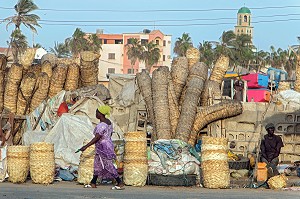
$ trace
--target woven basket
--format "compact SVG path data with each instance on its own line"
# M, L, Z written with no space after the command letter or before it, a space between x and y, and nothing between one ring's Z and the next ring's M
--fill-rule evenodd
M243 107L241 103L242 102L230 100L223 100L221 103L217 104L207 107L202 107L197 110L197 114L194 121L192 130L189 139L188 143L192 145L194 145L197 139L197 135L200 130L208 124L215 121L219 119L223 119L241 114L243 111Z
M66 79L65 86L64 85L65 90L70 91L76 90L78 88L79 74L80 76L79 71L79 66L77 64L73 63L71 64L69 64L68 67L67 75Z
M3 70L3 72L6 68L8 60L8 56L7 58L4 54L0 54L0 70Z
M190 73L186 87L186 90L185 97L182 104L181 109L180 115L178 123L176 130L176 134L175 138L180 139L185 142L189 142L188 141L192 128L196 114L198 102L199 102L201 93L203 89L205 81L207 77L207 72L208 68L206 64L197 62L193 67L190 72Z
M280 81L278 87L278 92L285 91L286 90L290 90L291 89L290 86L290 82Z
M19 64L13 63L15 64L12 64L8 73L8 79L16 83L20 83L21 79L22 79L23 71L23 66Z
M202 146L201 153L201 157L202 161L201 163L203 178L204 187L216 189L217 188L228 188L230 184L230 175L228 162L227 147L228 140L223 138L215 138L206 136L202 136Z
M171 69L171 75L174 87L175 94L176 96L177 102L179 102L180 97L182 93L184 87L186 83L189 72L188 63L188 61L186 57L177 57L173 59Z
M31 65L28 70L27 73L24 73L23 76L28 73L34 73L36 77L39 76L40 72L41 73L42 66L39 64L33 64L35 65Z
M124 133L124 137L125 141L127 139L142 139L146 138L146 133L141 131L138 131L134 132L130 132Z
M34 59L36 50L35 48L28 48L21 57L20 62L23 66L25 70L28 70L32 63Z
M59 64L53 71L52 77L50 82L49 91L49 97L53 97L54 96L62 90L63 90L65 81L66 79L67 72L67 68L66 65L62 64Z
M1 69L0 71L0 112L2 112L4 103L4 81L5 75L3 71Z
M95 149L95 145L93 145L89 147L80 155L80 161L78 171L78 180L77 178L78 183L83 184L90 184L91 181L93 177L94 171L94 165ZM84 142L84 145L88 143L89 142Z
M278 189L285 188L287 186L287 182L288 178L283 174L279 175L278 175L271 178L267 181L268 184L271 189Z
M157 133L157 139L171 139L171 131L170 118L168 100L168 86L169 82L168 80L169 74L169 70L167 66L161 66L153 72L152 77L152 95L154 111L155 123L155 125Z
M300 55L297 55L296 70L296 79L294 83L294 90L298 92L300 92Z
M52 64L47 60L45 61L44 61L41 67L41 72L45 72L48 76L50 79L52 76Z
M29 171L29 153L30 149L29 146L8 146L7 149L7 169L9 177L9 181L13 183L23 183L26 181Z
M151 78L149 74L146 70L142 70L142 72L136 74L137 82L139 89L143 97L146 104L147 109L148 117L153 127L153 133L151 137L153 141L157 139L156 133L155 122L153 104L152 97Z
M53 67L54 66L55 66L57 62L57 58L54 54L50 54L48 53L44 55L43 55L41 59L41 63L42 65L45 61L49 61Z
M54 179L55 169L54 147L54 145L50 143L42 142L37 142L39 143L35 143L31 144L30 149L30 173L33 183L42 184L48 184L52 183Z
M17 110L17 114L24 115L28 113L29 113L30 108L29 106L25 113L26 105L29 102L30 98L33 94L36 82L36 78L35 74L30 72L31 73L27 73L22 80L20 87L19 94L18 92ZM28 105L30 105L29 103Z
M178 103L174 89L174 87L172 79L170 73L168 79L169 79L168 90L168 98L169 110L170 116L171 134L171 138L174 139L175 137L176 130L178 122L179 117L180 115Z
M36 91L33 96L32 99L30 106L30 110L32 111L37 107L47 98L49 89L50 82L47 73L43 72L42 72L37 79L36 86Z
M124 172L123 176L124 182L126 185L137 186L144 186L146 183L148 172L148 163L129 162L124 162Z
M204 89L201 96L201 106L207 106L211 105L209 102L211 98L216 99L221 99L222 96L221 91L220 84L217 82L211 80L207 80L205 83Z
M196 63L200 61L200 53L198 49L196 48L195 48L191 47L193 48L188 48L188 50L186 52L186 56L188 60L188 66L190 70L191 70L191 69Z
M85 51L80 53L80 76L82 84L82 86L90 86L98 84L98 71L100 54L95 53L91 51Z
M229 64L229 57L221 55L217 60L211 74L209 79L215 81L221 85L222 82L227 70L228 70Z

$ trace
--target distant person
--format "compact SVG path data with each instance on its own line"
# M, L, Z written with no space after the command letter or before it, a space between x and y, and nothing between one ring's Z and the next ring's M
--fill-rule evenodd
M234 100L239 101L243 101L243 97L244 83L242 80L236 80L234 84L234 87L235 93L233 97Z
M274 134L275 128L274 124L272 123L268 123L265 127L267 133L261 143L261 161L266 163L267 164L268 172L268 176L269 178L279 174L278 169L277 171L277 166L279 162L279 157L278 159L282 146L283 148L283 143L281 137L278 137L280 136Z
M94 171L94 175L91 181L91 187L96 189L96 182L99 176L102 179L114 179L117 181L117 185L111 188L119 190L124 189L124 185L116 169L113 164L113 161L116 157L114 150L114 146L111 137L113 130L113 126L111 122L108 118L110 114L110 106L104 105L99 107L96 111L96 118L100 120L100 123L95 127L94 132L95 137L87 144L80 149L82 151L86 150L91 145L95 144L95 148Z

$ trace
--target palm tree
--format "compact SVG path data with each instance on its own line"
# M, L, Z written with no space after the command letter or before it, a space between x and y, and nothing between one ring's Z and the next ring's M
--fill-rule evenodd
M255 47L252 45L251 40L251 36L244 34L240 35L239 34L233 42L232 40L232 44L234 48L235 59L237 60L237 64L249 69L251 62L254 62L255 58L253 50Z
M17 4L14 7L16 14L13 16L8 17L4 19L4 22L8 22L6 26L7 30L9 25L14 24L15 24L15 28L13 32L16 30L20 30L20 26L23 24L25 27L30 28L33 33L37 33L37 31L35 27L42 27L38 24L38 20L40 19L38 15L32 14L30 13L33 11L38 9L37 5L31 0L19 0ZM9 44L9 49L11 45L13 47L12 43L11 43L14 39L13 35L14 36L16 36L20 34L20 32L16 32L11 34L11 41ZM12 50L16 53L22 52L24 51L16 50ZM13 57L18 57L18 55L17 55ZM10 50L8 49L7 53Z
M199 48L200 56L200 62L204 62L205 64L211 68L213 63L215 59L213 46L211 42L207 41L203 41L203 43L199 43L198 50Z
M10 44L12 48L13 59L15 63L18 63L19 59L18 55L25 51L27 49L28 45L26 38L26 36L22 34L22 32L18 29L17 29L13 31L12 36L11 34L12 39L10 43Z
M141 59L142 51L143 53L143 48L140 42L137 38L130 38L125 46L127 50L126 54L127 54L129 60L130 60L132 68L133 68L134 64L135 66L136 61Z
M177 54L179 56L186 56L186 52L188 48L193 47L192 40L188 33L183 33L181 37L182 38L177 38L177 41L175 42L175 46L173 50L173 52Z
M54 48L50 48L50 52L51 52L57 56L55 57L62 58L70 57L70 52L68 46L64 43L55 42Z
M148 43L146 43L142 45L144 49L143 50L140 59L145 62L145 66L147 71L150 73L151 69L154 64L158 63L159 60L161 56L160 51L160 50L157 44L152 41Z
M228 31L224 31L219 39L220 40L219 42L215 42L216 46L216 55L218 58L221 54L229 56L232 59L234 59L234 54L232 50L233 48L234 50L234 44L236 37L236 36L232 30Z

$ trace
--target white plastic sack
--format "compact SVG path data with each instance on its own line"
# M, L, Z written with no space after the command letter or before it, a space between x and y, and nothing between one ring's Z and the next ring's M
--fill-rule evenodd
M34 143L39 142L43 142L48 133L48 131L27 131L25 132L24 133L22 138L23 140L23 145L29 146Z
M280 98L278 99L284 102L282 103L287 102L285 103L293 102L299 104L300 104L300 93L293 90L284 90L286 91L281 91L279 94Z
M117 94L116 100L120 106L127 107L133 104L134 104L135 98L135 93L137 89L136 85L134 80L131 81L127 82L126 82L123 87L118 96Z
M87 116L73 115L64 113L57 122L55 126L53 127L45 138L44 142L54 143L55 162L62 167L69 165L79 165L79 161L80 153L75 153L76 150L82 147L85 140L90 141L94 137L93 132L94 128L91 122Z

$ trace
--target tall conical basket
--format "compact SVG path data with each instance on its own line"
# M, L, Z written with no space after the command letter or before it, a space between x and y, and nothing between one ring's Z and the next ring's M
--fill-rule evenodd
M30 172L31 178L33 183L40 184L48 184L52 183L54 179L55 169L54 145L54 144L43 142L37 142L39 143L35 143L31 144L30 149Z
M23 183L26 181L29 171L29 153L30 149L29 146L8 146L7 149L7 166L9 178L8 180L13 183Z
M95 149L95 145L93 145L89 147L80 155L80 161L78 171L78 180L77 178L78 183L86 185L86 184L90 184L91 181L93 177L94 171L94 165ZM88 143L89 142L84 142L84 145Z

